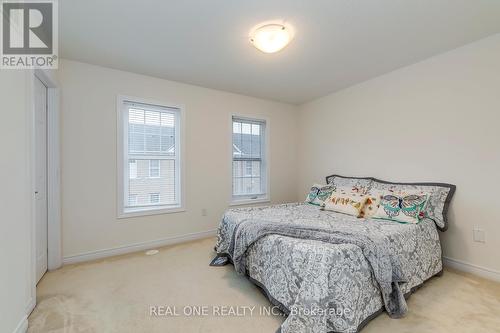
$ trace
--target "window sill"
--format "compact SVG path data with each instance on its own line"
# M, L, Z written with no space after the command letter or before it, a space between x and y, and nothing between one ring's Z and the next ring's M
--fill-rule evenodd
M230 203L229 206L233 206L246 205L260 203L270 203L270 199L268 198L258 198L256 199L247 199L235 200Z
M176 206L167 208L147 209L135 209L128 210L124 212L120 212L117 217L119 219L124 219L128 218L145 216L158 215L175 213L184 212L186 211L184 207L179 206Z

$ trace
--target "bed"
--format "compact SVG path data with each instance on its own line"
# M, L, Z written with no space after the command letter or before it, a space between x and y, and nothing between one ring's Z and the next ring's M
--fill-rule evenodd
M454 185L438 183L392 183L369 177L359 178L334 175L327 177L327 183L335 186L346 185L382 188L399 187L424 188L432 192L427 209L429 213L419 224L402 224L384 220L362 219L346 214L320 210L317 206L306 203L297 203L259 207L230 209L225 213L218 230L218 236L215 248L217 256L212 263L216 265L232 262L238 274L244 274L264 291L271 302L288 316L279 329L282 333L310 332L315 333L338 332L357 332L372 319L383 311L395 318L403 316L407 310L405 299L427 280L442 273L442 254L438 230L444 231L447 227L446 213L455 189Z

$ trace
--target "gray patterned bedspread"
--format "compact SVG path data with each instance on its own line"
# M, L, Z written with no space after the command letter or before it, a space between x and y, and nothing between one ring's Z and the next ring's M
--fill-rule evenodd
M400 296L398 288L405 294L442 270L441 248L436 227L433 221L425 220L416 225L400 224L388 221L359 219L348 215L319 210L317 206L299 203L264 207L232 209L227 211L219 227L216 248L217 253L231 255L238 272L245 273L265 290L272 301L279 304L289 315L280 328L283 333L309 332L314 333L337 332L355 332L383 308L399 315L406 311L406 303L402 297L396 297L397 303L385 304L383 295L387 292L387 285L383 285L387 276L387 261L392 270L392 280L402 280L396 288L393 284L391 291ZM392 304L396 304L397 308L386 308ZM302 232L309 229L317 232Z

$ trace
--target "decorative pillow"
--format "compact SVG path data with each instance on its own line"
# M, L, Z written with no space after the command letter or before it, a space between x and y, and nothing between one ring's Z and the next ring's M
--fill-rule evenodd
M366 201L361 211L360 217L365 218L367 219L372 217L377 211L380 205L381 200L383 193L383 192L376 190L372 190L367 193L367 196Z
M311 188L309 193L307 196L305 201L314 205L316 205L321 206L324 202L331 194L334 189L334 187L330 185L324 185L314 184Z
M379 208L373 216L376 219L382 219L394 221L402 223L410 223L414 224L418 223L423 216L423 213L428 200L429 195L420 191L389 191L384 193L381 199Z
M315 184L310 188L310 190L307 196L306 197L305 202L312 203L316 200L317 196L318 196L319 190L323 185Z
M443 183L397 183L385 181L370 177L349 177L337 175L326 176L327 183L336 186L350 186L354 185L361 186L366 186L370 191L377 190L384 192L391 189L396 191L405 190L409 191L414 190L422 191L429 194L429 196L425 210L423 212L424 218L428 218L434 221L437 227L441 231L446 231L448 227L447 218L447 213L449 205L456 190L456 186L451 184Z
M367 198L366 194L364 192L360 192L357 188L339 187L334 191L332 192L330 196L325 202L323 209L347 214L359 217L361 213L363 207Z
M429 195L426 206L422 212L423 218L428 218L434 221L439 230L444 231L447 229L447 221L446 217L449 204L455 191L455 185L436 183L420 183L410 184L400 183L402 184L383 182L385 181L374 180L373 185L373 189L381 190L385 193L387 191L404 192L402 191L411 192L409 191L426 193Z
M362 189L367 192L372 188L372 179L368 178L345 177L336 175L326 177L327 184L331 184L335 187L356 187Z

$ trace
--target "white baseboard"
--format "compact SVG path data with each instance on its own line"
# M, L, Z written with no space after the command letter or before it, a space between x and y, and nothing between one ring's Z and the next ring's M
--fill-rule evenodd
M149 241L127 245L114 248L99 250L80 254L66 257L63 258L63 264L65 265L88 261L125 254L135 252L142 251L154 248L166 246L185 242L200 239L211 237L216 235L216 229L206 231L193 233L161 239Z
M456 259L444 257L444 265L461 271L470 273L492 280L500 282L500 272L495 270L469 263Z
M15 329L14 329L13 333L26 333L28 328L28 318L26 314L21 320Z
M36 301L34 297L30 297L30 299L27 304L26 307L26 311L28 317L34 309L36 305Z

